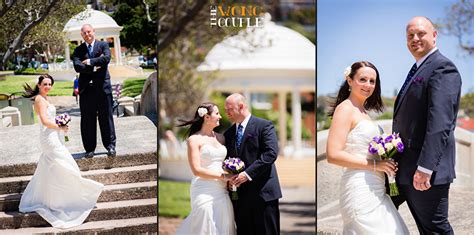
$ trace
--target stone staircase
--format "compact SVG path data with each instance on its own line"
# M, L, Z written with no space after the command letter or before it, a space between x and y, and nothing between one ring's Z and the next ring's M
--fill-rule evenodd
M157 167L156 144L156 128L146 117L131 117L115 119L117 134L117 156L114 158L105 156L105 151L101 152L98 144L97 155L90 159L82 158L81 154L70 149L80 149L80 138L74 130L69 134L72 141L67 143L67 147L72 153L82 172L83 177L103 183L105 186L96 206L82 225L65 230L52 228L45 220L36 213L19 213L18 207L22 193L26 187L34 172L36 165L36 156L27 158L20 162L11 160L11 164L0 165L0 234L30 234L37 233L46 234L50 233L85 234L157 234ZM4 151L8 154L21 154L21 149ZM12 127L26 129L32 127ZM2 150L7 146L0 144ZM127 130L128 134L118 130ZM148 138L150 143L143 143ZM141 138L136 137L141 133Z

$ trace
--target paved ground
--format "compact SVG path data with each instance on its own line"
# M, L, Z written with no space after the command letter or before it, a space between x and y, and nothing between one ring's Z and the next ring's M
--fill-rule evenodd
M338 183L342 172L341 168L327 163L324 159L317 162L318 173L317 178L317 234L342 234L342 220L339 213L338 194ZM474 209L474 191L465 189L452 187L449 196L449 220L456 234L474 234ZM400 214L407 225L411 234L418 234L415 223L405 202L399 209Z
M311 157L302 159L290 159L281 157L277 160L276 164L283 193L283 197L280 201L281 230L281 234L285 234L289 235L300 234L304 235L316 233L316 223L315 212L316 208L315 201L315 157ZM159 217L159 234L165 235L174 234L175 229L180 223L182 219Z

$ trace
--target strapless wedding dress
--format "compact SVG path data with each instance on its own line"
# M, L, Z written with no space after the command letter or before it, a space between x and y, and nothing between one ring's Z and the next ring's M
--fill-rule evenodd
M340 206L342 217L344 223L343 234L409 234L407 227L385 190L385 180L383 172L375 172L372 170L362 170L358 169L344 168L344 172L340 184ZM356 158L374 158L368 151L369 143L373 137L380 134L380 128L374 122L367 120L362 120L350 132L347 138L345 150Z
M19 207L19 212L36 212L54 227L59 228L68 228L82 224L96 204L97 200L103 189L103 184L87 179L81 177L81 173L77 164L63 143L64 137L58 130L51 129L44 126L40 123L40 147L42 152L34 174L22 195ZM48 105L47 110L48 118L53 122L56 116L56 108L52 105Z
M191 208L191 212L182 223L176 231L176 234L180 234L187 235L191 234L214 235L232 235L236 233L233 209L226 186L225 182L221 180L210 180L197 177L193 177L190 188ZM218 172L223 172L222 167L222 163L227 153L226 147L222 145L218 147L206 144L200 148L201 158L201 167Z

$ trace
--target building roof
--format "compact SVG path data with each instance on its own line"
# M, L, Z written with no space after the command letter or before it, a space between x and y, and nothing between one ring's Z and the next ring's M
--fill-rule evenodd
M227 38L215 45L207 55L204 63L198 67L198 71L229 70L252 70L256 69L273 70L287 70L314 71L316 66L315 53L315 45L301 34L293 30L283 26L278 25L271 21L271 16L267 12L264 22L264 26L260 28L253 27L249 27L242 31L238 34ZM250 46L250 44L259 46Z
M74 16L68 21L63 30L66 34L66 37L70 40L82 40L80 33L81 26L85 24L90 24L95 29L96 33L96 37L110 37L119 35L120 32L123 27L119 26L112 17L103 12L92 9L88 4L86 10L82 11Z

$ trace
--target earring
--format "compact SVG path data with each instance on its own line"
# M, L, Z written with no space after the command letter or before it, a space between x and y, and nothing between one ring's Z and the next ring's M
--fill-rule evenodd
M351 91L351 87L349 87L348 89L349 93Z

